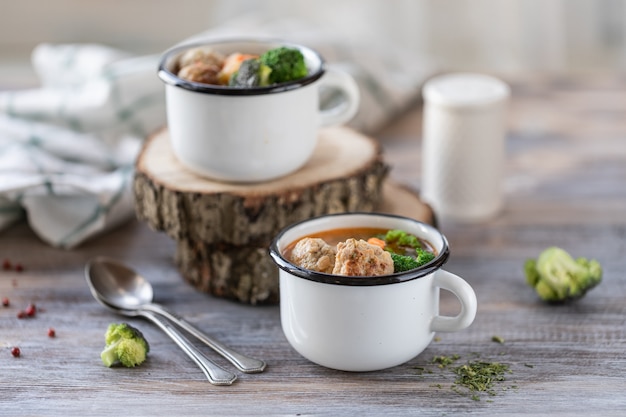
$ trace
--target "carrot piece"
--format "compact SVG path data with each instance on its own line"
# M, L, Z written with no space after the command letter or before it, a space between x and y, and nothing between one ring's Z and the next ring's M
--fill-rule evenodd
M378 246L382 249L384 249L386 245L385 241L375 237L372 237L367 240L368 243L373 245Z

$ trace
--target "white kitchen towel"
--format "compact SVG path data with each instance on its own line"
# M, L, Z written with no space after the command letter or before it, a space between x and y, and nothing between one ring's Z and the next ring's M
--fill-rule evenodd
M133 57L127 53L103 45L89 44L42 44L33 51L32 63L42 85L37 89L0 92L0 231L23 216L41 239L53 246L70 248L133 217L132 181L134 161L145 137L165 124L164 87L156 75L159 55ZM202 39L255 36L281 38L305 44L319 50L330 65L339 67L352 74L361 88L362 100L359 111L350 126L367 133L371 133L395 116L419 96L421 85L433 69L431 65L407 53L390 47L381 48L347 45L326 31L289 19L275 19L262 16L249 16L183 41L196 42ZM327 102L334 99L333 94L325 94Z
M41 87L33 90L0 92L0 230L25 215L32 229L45 241L54 246L71 248L93 235L119 224L133 216L133 201L131 189L132 167L143 138L164 123L165 115L162 87L156 76L157 57L131 57L126 53L100 45L56 45L42 44L35 49L32 56L33 66L41 81Z

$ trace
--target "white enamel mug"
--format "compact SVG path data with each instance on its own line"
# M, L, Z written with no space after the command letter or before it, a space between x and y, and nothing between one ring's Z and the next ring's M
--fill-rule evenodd
M165 84L167 120L173 151L180 162L189 169L202 176L227 182L257 182L275 179L296 171L304 165L312 155L316 145L319 127L345 123L355 115L358 109L360 96L357 84L349 74L327 68L322 57L309 47L278 41L228 40L181 46L167 51L161 59L158 75ZM225 55L235 52L258 54L279 46L286 46L299 49L304 56L309 73L300 80L263 87L247 88L237 88L193 82L179 78L175 74L179 57L188 50L200 46L207 46ZM321 86L339 90L344 99L340 105L329 109L320 110L319 93Z
M440 268L449 258L448 244L444 236L434 227L409 218L383 214L361 213L327 215L304 221L287 227L275 238L270 247L270 255L279 268L281 327L288 341L295 350L310 361L329 368L346 371L371 371L384 369L405 363L419 354L430 344L436 332L454 332L468 327L474 320L477 308L476 296L470 285L460 277ZM400 229L427 241L436 249L437 255L433 261L415 270L378 277L350 277L313 272L295 266L283 256L286 246L305 236L322 231L353 227ZM440 288L451 291L460 300L461 310L457 316L439 316Z

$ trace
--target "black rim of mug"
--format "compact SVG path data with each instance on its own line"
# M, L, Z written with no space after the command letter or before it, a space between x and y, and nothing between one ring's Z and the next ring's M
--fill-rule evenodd
M409 281L429 275L442 267L447 261L449 257L449 248L447 240L443 234L434 227L428 224L406 217L396 215L380 213L353 212L349 213L339 213L320 216L298 222L285 227L273 240L269 248L269 254L279 268L295 276L312 281L329 284L348 286L373 286L395 284ZM327 217L353 216L354 215L368 215L401 219L422 225L432 230L441 235L442 241L442 246L437 256L430 262L418 268L413 270L386 275L370 277L360 277L344 276L329 274L307 270L296 266L283 257L278 248L278 243L281 239L283 235L293 228L304 223Z
M276 39L229 39L225 40L214 40L198 43L192 43L185 45L175 47L165 52L161 58L158 69L158 76L165 84L181 88L195 92L219 95L246 96L281 93L291 91L313 83L323 76L325 72L325 61L318 52L308 47ZM198 47L214 45L224 45L233 43L250 43L260 45L266 44L270 47L283 46L296 48L302 51L305 57L313 57L319 63L317 69L301 79L279 84L261 87L239 88L227 86L214 85L195 82L182 79L168 69L171 60L186 50Z

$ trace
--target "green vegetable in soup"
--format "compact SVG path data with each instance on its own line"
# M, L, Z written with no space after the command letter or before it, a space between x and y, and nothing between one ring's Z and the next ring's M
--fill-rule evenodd
M394 244L400 246L407 246L415 248L421 248L421 243L417 237L413 235L409 234L402 230L394 229L388 231L384 237L385 242L388 244Z
M249 59L243 62L242 62L238 70L230 77L229 86L246 88L253 87L265 86L269 85L269 77L272 71L269 67L261 63L259 59Z
M402 255L393 252L389 252L394 263L394 272L402 272L417 268L429 262L434 259L434 253L426 251L422 249L417 249L418 254L416 258L410 257L412 256Z
M562 302L577 299L584 296L586 292L600 283L602 278L602 268L598 261L592 259L580 258L574 259L563 249L556 247L551 247L544 250L537 259L528 259L524 265L527 284L535 289L541 299L548 302Z
M394 229L387 231L383 238L385 242L385 250L391 253L392 259L394 263L394 272L402 272L417 268L433 260L436 257L434 253L423 248L423 243L416 236L409 234L402 230Z
M409 256L396 254L397 253L390 252L394 265L394 273L407 271L419 267L419 263L413 258Z
M420 266L428 263L434 259L435 257L434 253L425 250L420 248L419 247L416 251L417 255L416 260Z
M261 64L265 65L270 68L269 79L269 84L282 83L299 79L305 77L308 72L305 63L303 54L298 49L285 47L279 47L268 51L261 55L260 60Z

